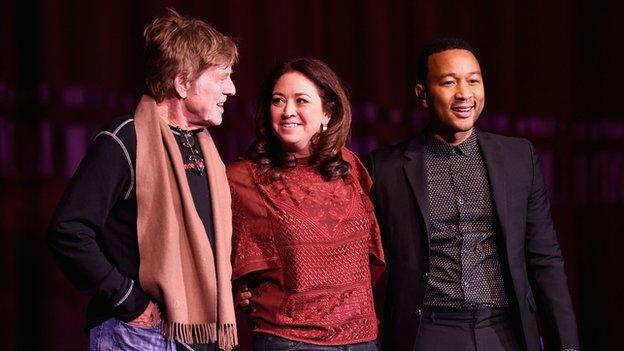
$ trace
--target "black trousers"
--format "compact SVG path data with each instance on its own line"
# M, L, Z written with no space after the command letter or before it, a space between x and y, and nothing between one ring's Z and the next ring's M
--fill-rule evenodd
M463 310L431 309L423 312L414 351L521 351L517 340L517 336L510 318L507 309L499 309L478 307L473 309Z

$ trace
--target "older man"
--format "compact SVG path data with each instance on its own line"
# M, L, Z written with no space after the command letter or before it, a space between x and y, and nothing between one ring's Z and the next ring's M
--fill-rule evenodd
M230 194L223 163L206 128L221 124L226 99L236 93L230 75L238 54L236 44L201 20L186 18L171 10L168 16L157 19L145 29L147 94L142 98L133 115L117 118L97 135L71 181L55 213L49 232L48 242L62 269L76 286L93 295L86 314L92 350L134 349L147 350L196 349L232 349L236 344L236 329L230 281L231 274L230 255L231 221Z

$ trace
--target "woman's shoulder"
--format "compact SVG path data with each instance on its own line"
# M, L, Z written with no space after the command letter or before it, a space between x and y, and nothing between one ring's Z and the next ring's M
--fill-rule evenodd
M226 172L227 176L231 183L241 181L250 181L252 178L252 167L255 165L249 159L240 158L232 163L226 167Z
M343 147L341 151L342 151L342 155L343 159L351 164L353 168L357 168L359 172L360 171L364 169L364 168L363 164L359 157L352 151L345 147Z
M343 159L351 164L352 168L351 173L352 175L364 189L369 189L371 185L370 177L366 168L356 154L350 150L343 146L342 153Z
M343 158L353 158L357 159L357 157L354 152L349 149L346 147L342 147L341 152L342 150Z
M250 160L241 157L229 164L226 168L227 172L241 172L248 168L252 163Z

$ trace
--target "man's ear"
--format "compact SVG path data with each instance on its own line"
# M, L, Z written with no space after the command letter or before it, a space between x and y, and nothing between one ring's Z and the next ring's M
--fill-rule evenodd
M424 108L428 108L428 100L427 93L426 89L423 84L416 84L415 89L415 93L419 101L420 105Z
M190 87L190 84L185 76L181 73L180 73L175 77L174 82L174 87L178 95L181 99L185 99L187 97L188 91Z

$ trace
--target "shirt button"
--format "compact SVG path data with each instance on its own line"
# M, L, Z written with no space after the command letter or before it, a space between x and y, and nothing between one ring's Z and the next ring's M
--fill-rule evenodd
M458 201L458 202L460 205L464 205L464 203L465 203L463 199L460 198Z
M419 309L414 313L418 316L421 316L422 315L422 311L423 310Z
M422 275L423 280L424 279L427 279L428 277L428 272L424 272Z

